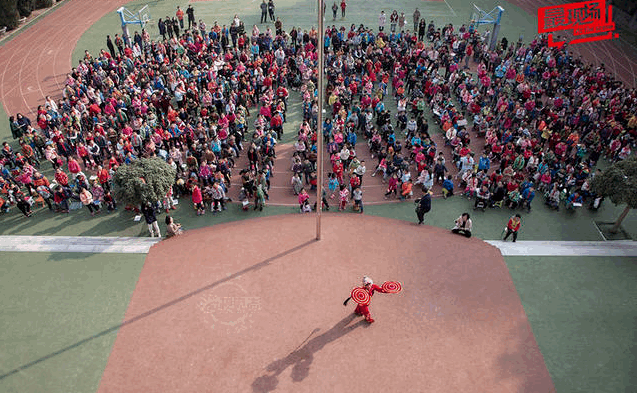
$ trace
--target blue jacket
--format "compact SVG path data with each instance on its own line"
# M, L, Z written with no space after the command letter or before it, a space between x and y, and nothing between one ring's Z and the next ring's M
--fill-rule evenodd
M522 192L522 196L524 200L526 200L529 204L534 199L535 195L535 191L531 191L529 187Z
M453 191L454 187L453 181L448 179L445 179L442 185L442 187L450 191Z
M488 170L490 167L490 161L488 157L483 156L479 158L478 169L479 170Z

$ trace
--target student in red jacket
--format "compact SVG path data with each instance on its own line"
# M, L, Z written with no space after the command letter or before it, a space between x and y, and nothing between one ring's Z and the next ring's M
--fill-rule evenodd
M519 213L509 219L507 226L506 234L503 240L506 241L509 236L509 235L513 234L513 242L516 242L517 237L521 224L521 217Z

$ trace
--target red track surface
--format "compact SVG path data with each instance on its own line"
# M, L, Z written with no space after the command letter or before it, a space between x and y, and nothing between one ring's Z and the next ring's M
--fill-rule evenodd
M37 106L43 103L45 96L60 97L66 75L71 69L71 61L72 53L78 40L87 29L108 12L127 2L126 0L69 0L31 26L0 48L0 98L8 115L13 115L20 112L34 119Z

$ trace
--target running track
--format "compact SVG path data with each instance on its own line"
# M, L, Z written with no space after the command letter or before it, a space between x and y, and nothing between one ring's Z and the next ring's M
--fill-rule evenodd
M17 36L0 48L0 100L9 116L21 112L33 119L38 105L42 104L47 94L55 98L60 97L66 75L71 69L71 57L76 43L86 30L107 13L113 11L128 0L69 0L51 12L33 25L28 27Z

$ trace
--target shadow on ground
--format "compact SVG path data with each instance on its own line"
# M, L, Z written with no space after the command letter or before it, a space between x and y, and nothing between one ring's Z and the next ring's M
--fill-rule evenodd
M354 324L350 324L357 316L352 313L341 320L329 330L322 334L312 339L304 345L296 349L284 358L275 361L269 364L266 368L267 374L260 377L256 378L252 385L253 393L266 393L275 390L278 384L278 376L289 367L292 366L291 377L294 382L301 382L309 375L310 367L314 358L314 354L323 349L326 345L339 339L357 328L370 326L365 320L361 320ZM309 336L321 330L316 328Z

